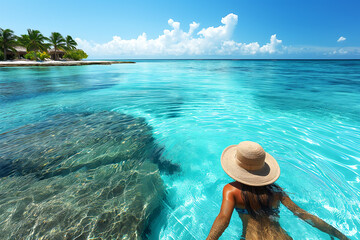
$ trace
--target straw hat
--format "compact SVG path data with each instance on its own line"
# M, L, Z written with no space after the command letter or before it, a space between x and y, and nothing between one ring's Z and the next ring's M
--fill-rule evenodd
M223 152L221 158L221 164L225 172L232 178L237 181L245 184L251 186L262 186L270 184L275 182L279 178L280 174L280 168L277 162L269 153L265 152L263 148L257 143L249 141L240 142L238 145L232 145L226 148Z

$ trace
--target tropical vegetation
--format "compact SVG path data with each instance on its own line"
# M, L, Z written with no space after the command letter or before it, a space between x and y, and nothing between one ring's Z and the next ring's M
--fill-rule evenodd
M58 49L62 49L66 48L66 44L65 40L60 33L56 32L52 32L52 33L49 39L48 39L52 47L53 45L54 49L54 55L55 60L58 60L57 51Z
M65 56L64 54L64 58L66 58L76 60L86 59L88 56L83 50L79 49L74 49L76 50L70 50L66 51Z
M72 50L76 49L77 44L75 40L72 40L74 39L70 36L68 34L65 39L66 46L66 50Z
M32 52L28 52L24 57L27 59L31 60L35 60L39 59L42 60L42 61L50 58L50 56L47 52L43 51L45 52L40 52L30 51Z
M34 57L36 60L36 52L39 51L45 51L49 48L49 44L44 42L49 39L46 38L46 37L41 34L39 30L36 30L28 29L28 37L26 38L27 42L26 41L24 47L26 47L27 51L33 51L34 53Z
M4 29L0 28L0 60L6 60L8 53L13 52L15 56L17 53L16 47L24 47L26 50L26 54L21 56L27 59L34 60L45 60L51 57L55 60L59 60L62 55L63 59L79 60L87 58L89 56L82 50L76 48L77 44L75 40L69 35L64 38L60 33L56 32L52 32L50 36L46 37L38 30L31 29L27 29L27 34L23 34L17 37L12 30L8 29Z
M13 51L17 51L13 48L16 44L16 38L17 38L13 31L9 29L4 29L0 28L0 48L1 48L3 52L2 53L4 60L8 60L6 59L7 55L7 50Z

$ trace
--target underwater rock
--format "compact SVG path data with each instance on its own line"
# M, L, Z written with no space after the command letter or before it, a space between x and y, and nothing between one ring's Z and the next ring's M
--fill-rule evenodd
M115 239L142 239L142 234L148 223L149 217L160 205L165 193L163 185L157 166L149 162L144 162L140 165L130 161L122 164L110 164L86 171L82 170L62 176L57 176L39 181L32 173L25 176L14 176L1 179L0 190L0 239Z
M152 135L152 128L141 118L135 118L128 115L111 112L101 112L89 114L61 114L39 123L27 125L0 135L0 239L141 239L151 215L158 209L165 194L163 183L160 177L159 169L170 173L179 171L179 166L161 158L163 149L156 144Z
M31 173L35 173L39 178L46 178L58 175L62 175L82 169L80 168L92 169L98 166L126 161L131 159L140 163L146 159L158 164L162 170L172 173L180 170L179 166L175 165L168 161L161 158L161 148L155 143L150 126L146 124L145 120L141 118L135 118L128 115L112 112L101 112L89 114L84 113L78 114L59 114L46 121L34 124L30 124L9 132L0 135L0 164L5 166L4 171L0 171L0 177L4 177L12 173L16 175L23 175Z

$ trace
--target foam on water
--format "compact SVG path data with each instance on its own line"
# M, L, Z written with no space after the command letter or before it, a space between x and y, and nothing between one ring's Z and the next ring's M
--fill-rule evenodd
M52 68L8 68L0 70L1 97L0 120L0 133L25 125L47 119L56 114L71 112L92 112L111 111L145 118L147 123L153 128L152 133L157 144L164 147L163 158L181 166L181 173L161 175L167 190L167 198L162 201L162 210L150 226L147 237L155 239L184 239L205 239L220 208L222 187L232 180L221 170L220 155L226 146L245 140L257 141L278 160L282 172L278 184L286 190L297 204L309 212L320 217L354 239L359 238L360 186L360 117L360 61L141 61L134 65L92 66ZM284 229L295 239L324 239L328 236L297 218L289 211L281 206L280 222ZM230 225L223 235L222 239L239 239L242 228L240 219L234 214Z

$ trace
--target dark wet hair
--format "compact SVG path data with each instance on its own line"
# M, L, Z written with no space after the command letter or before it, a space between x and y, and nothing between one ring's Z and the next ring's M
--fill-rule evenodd
M241 187L242 197L244 201L246 209L251 216L255 218L277 214L278 210L273 208L275 202L281 200L284 193L282 188L277 185L273 183L269 185L263 186L249 186L241 183Z

